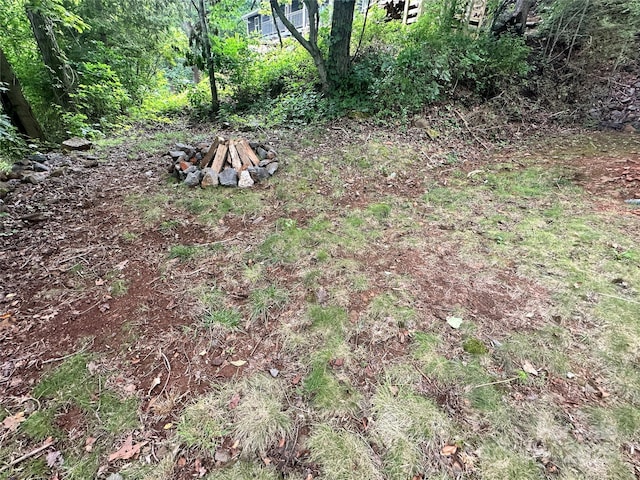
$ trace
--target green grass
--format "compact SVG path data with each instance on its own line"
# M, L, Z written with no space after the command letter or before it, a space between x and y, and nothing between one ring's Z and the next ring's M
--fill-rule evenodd
M270 285L267 287L254 289L249 295L249 320L252 322L261 321L266 323L276 311L281 310L286 304L289 298L289 291L274 285Z
M190 260L202 253L202 248L198 246L194 245L174 245L169 248L169 258L176 259L185 262Z

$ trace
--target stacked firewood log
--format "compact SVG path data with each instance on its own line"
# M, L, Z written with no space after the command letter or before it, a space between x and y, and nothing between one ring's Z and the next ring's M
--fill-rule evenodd
M179 143L175 145L175 150L170 151L168 155L172 160L170 171L175 177L191 187L201 186L203 188L214 187L219 185L232 187L247 188L252 186L256 183L267 179L275 173L279 167L275 150L268 146L256 143L251 143L245 139L226 139L222 137L216 137L212 144L204 143L199 144L195 147Z

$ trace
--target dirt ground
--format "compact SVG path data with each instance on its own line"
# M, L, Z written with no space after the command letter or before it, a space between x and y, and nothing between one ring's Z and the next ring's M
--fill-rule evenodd
M154 408L152 398L171 391L178 405L207 389L211 381L222 381L254 371L278 368L290 382L300 381L298 370L288 369L280 346L274 338L256 329L228 334L223 343L184 331L194 322L190 288L200 282L215 282L221 271L213 260L195 269L177 259L167 260L167 253L172 245L207 245L222 242L237 244L278 218L276 212L256 225L255 219L227 215L215 229L203 226L196 218L168 202L164 218L180 217L171 229L163 230L145 222L127 199L132 195L152 196L167 189L167 164L161 152L126 161L127 153L136 151L133 144L108 149L106 160L86 169L80 157L69 155L73 167L64 175L37 185L22 183L4 201L0 223L0 389L4 398L26 396L46 369L78 351L95 352L103 359L99 368L113 376L111 388L142 397L145 412ZM506 270L492 278L493 288L487 290L480 266L452 260L444 244L441 253L404 249L386 251L369 261L371 275L404 270L424 282L415 286L435 320L456 304L468 305L476 317L493 320L491 334L497 341L506 330L535 328L535 320L518 315L526 310L527 297L545 298L549 293ZM629 209L622 200L640 198L640 142L634 139L636 147L623 154L601 151L580 155L565 155L567 149L561 146L547 161L567 165L575 174L575 181L594 196L597 208L623 215L640 215L640 209ZM375 361L362 370L362 384L379 370L386 360L406 350L406 340L400 336L375 345ZM340 199L343 204L364 205L387 194L385 183L360 185L354 180L356 195ZM349 312L356 317L379 291L374 277L368 289L351 297ZM401 194L408 198L423 195L423 179L403 182ZM321 142L348 142L351 130L328 128ZM432 179L446 184L449 167L441 164L428 172ZM162 425L172 418L168 411L166 417L155 415L147 428L162 436ZM492 155L468 159L462 168L471 173ZM507 151L494 149L493 159L530 149L524 143ZM281 266L267 267L267 276L285 277L293 274ZM233 358L251 358L249 365L237 367L228 362ZM439 403L452 410L460 407L448 404L447 392L440 392ZM400 145L407 140L388 132L389 143ZM126 293L118 294L113 289L119 280L126 281ZM445 223L429 234L436 237L449 228ZM240 289L231 292L242 303L247 293ZM71 425L76 419L71 411L62 421ZM354 342L371 342L366 333ZM298 221L305 222L305 211L298 212ZM294 144L285 147L308 152ZM329 188L320 182L317 189Z

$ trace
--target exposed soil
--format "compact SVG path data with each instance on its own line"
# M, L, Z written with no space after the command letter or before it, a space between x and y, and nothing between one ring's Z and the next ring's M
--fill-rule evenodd
M303 373L286 363L275 339L256 329L230 334L222 340L199 334L185 335L182 330L193 323L190 288L200 282L213 283L220 275L220 267L211 260L196 272L178 260L168 260L167 251L174 244L202 244L239 239L251 229L264 228L248 219L226 216L219 228L206 227L167 203L165 217L179 216L181 222L166 232L144 222L126 200L133 192L150 196L167 188L166 166L157 154L132 163L121 161L125 151L113 149L107 161L87 170L76 157L66 175L38 185L22 184L4 200L0 229L3 236L0 257L0 382L3 398L26 396L42 372L76 350L101 353L102 368L114 374L112 388L143 398L143 411L153 413L149 428L162 437L162 425L175 418L176 409L157 404L161 393L171 393L178 405L185 401L185 395L208 391L210 382L221 381L252 371L279 368L283 377L296 384ZM499 339L509 330L533 329L540 318L538 307L549 295L540 286L510 270L485 272L480 265L469 264L451 255L450 244L438 250L392 249L376 253L375 261L364 261L371 279L370 289L351 297L349 309L354 320L384 287L384 272L402 272L420 280L414 285L421 322L441 325L444 314L462 304L490 338ZM640 154L636 153L591 156L569 162L579 184L599 198L597 204L624 214L640 214L640 209L628 209L621 200L640 197ZM407 339L402 333L377 343L370 332L349 340L355 346L368 345L376 361L359 370L360 384L365 384L391 359L405 352ZM337 205L363 206L388 194L389 183L372 184L356 179ZM424 193L424 184L402 171L395 182L394 195L416 198ZM456 394L436 385L424 386L445 410L458 411L464 408ZM297 449L285 445L270 453L283 471L301 467ZM561 379L552 380L551 389L569 403L583 403L583 393L569 391L570 386ZM81 417L72 409L56 421L62 429L80 428ZM328 133L333 143L348 142L352 134L341 127ZM447 165L432 165L434 179L446 177ZM282 270L275 273L284 283L297 281L293 273ZM118 295L112 287L116 281L123 281L127 291ZM251 359L249 364L235 368L228 360ZM290 215L302 223L310 216L302 211ZM404 143L408 138L389 134L391 142ZM473 170L480 161L472 158L464 167ZM275 213L266 216L261 225L273 224ZM439 236L443 232L435 225L428 235ZM236 291L238 302L244 301L246 293ZM302 465L310 472L316 472L314 465ZM418 149L423 137L413 137ZM193 473L185 467L185 479ZM161 384L153 385L159 375Z

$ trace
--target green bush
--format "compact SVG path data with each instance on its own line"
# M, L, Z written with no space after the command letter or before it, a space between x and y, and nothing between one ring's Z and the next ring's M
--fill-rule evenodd
M80 114L85 115L89 121L99 121L103 123L111 123L120 115L124 113L125 109L130 103L130 99L127 93L114 70L108 64L85 62L79 66L78 73L80 80L77 88L72 97L74 103Z

